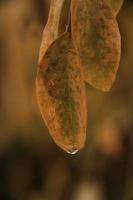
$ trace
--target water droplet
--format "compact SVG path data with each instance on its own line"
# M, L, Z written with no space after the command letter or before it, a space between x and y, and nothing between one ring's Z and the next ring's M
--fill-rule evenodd
M74 147L71 147L68 151L68 153L73 155L77 153L78 151L78 149Z

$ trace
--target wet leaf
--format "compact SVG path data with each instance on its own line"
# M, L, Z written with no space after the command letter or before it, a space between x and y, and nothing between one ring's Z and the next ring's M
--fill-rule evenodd
M110 8L106 2L102 0L96 1L98 0L72 0L71 5L71 20L72 36L74 44L77 49L78 50L82 65L84 69L84 75L86 82L90 84L94 87L103 91L109 91L115 79L115 78L119 64L120 58L120 48L121 44L119 31L117 23L115 17Z
M107 2L107 4L108 2L111 7L115 15L115 17L118 13L124 1L125 0L106 0Z
M50 133L56 144L69 153L73 154L83 147L85 141L86 129L86 99L84 81L82 69L79 64L79 60L76 52L71 41L71 39L68 33L65 33L51 44L40 63L38 70L36 83L37 97L40 110L46 125Z

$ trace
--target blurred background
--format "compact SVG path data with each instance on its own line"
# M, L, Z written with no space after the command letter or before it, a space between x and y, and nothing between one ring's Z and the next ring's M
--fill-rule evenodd
M133 85L133 0L125 0L122 8L117 18L119 25L122 38L122 53L120 66L115 84L109 93L100 92L88 85L86 85L88 108L88 117L87 140L84 149L75 155L68 155L56 146L51 138L43 121L37 105L35 93L35 82L39 48L43 29L47 20L50 0L0 0L0 200L133 200L133 93L132 89Z

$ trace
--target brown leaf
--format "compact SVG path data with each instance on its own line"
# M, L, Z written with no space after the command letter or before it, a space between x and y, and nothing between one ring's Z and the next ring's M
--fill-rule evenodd
M64 33L66 28L70 11L70 4L71 0L66 0L68 1L62 0L51 0L50 9L47 23L44 29L42 39L39 55L39 62L41 61L46 51L52 42L58 38L62 33Z
M37 97L41 113L50 133L54 140L61 148L70 153L75 153L83 147L85 141L86 129L86 99L84 82L82 69L79 64L79 60L76 52L71 41L69 33L65 33L51 44L40 63L38 70L36 83Z
M107 3L102 0L72 0L71 5L71 12L72 36L74 44L77 49L78 50L82 65L84 69L84 74L86 82L91 84L94 87L103 91L109 91L115 79L115 78L119 64L120 58L120 50L121 44L119 31L117 23L115 17Z

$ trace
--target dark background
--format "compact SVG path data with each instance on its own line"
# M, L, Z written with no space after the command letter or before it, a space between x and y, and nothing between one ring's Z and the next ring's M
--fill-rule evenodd
M56 146L49 135L42 119L37 105L35 93L35 81L39 48L43 29L46 22L49 6L49 0L0 0L0 200L133 200L133 90L132 92L133 84L133 0L125 0L122 9L117 17L122 38L122 53L120 66L115 84L110 93L103 93L86 84L88 107L88 119L87 140L84 149L76 155L68 155Z

